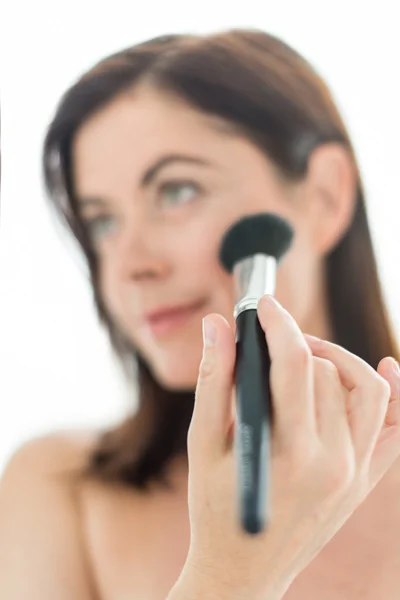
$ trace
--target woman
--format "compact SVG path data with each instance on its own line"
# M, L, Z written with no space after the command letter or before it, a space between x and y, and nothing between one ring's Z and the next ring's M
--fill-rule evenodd
M98 313L129 375L136 364L139 390L139 409L117 428L102 435L56 435L29 443L14 456L3 478L4 572L1 590L7 598L160 600L167 597L181 573L185 574L171 593L173 598L268 598L335 598L394 599L399 588L400 466L393 440L399 445L398 384L393 357L399 356L382 296L367 220L361 181L350 140L326 85L303 58L281 41L260 31L236 30L208 36L165 36L145 42L104 60L83 76L65 95L48 130L44 151L45 178L51 199L86 253ZM318 410L335 409L328 422L327 436L341 432L330 453L310 471L309 446L300 450L301 461L281 479L294 482L276 501L277 521L291 523L290 535L267 533L264 546L245 542L220 526L233 512L232 459L207 488L204 462L210 437L220 424L218 441L225 432L232 443L234 413L229 384L233 369L234 287L217 262L217 250L224 231L241 216L261 211L275 212L287 219L295 230L294 244L279 268L276 293L278 307L260 303L259 312L278 373L271 383L276 404L298 420L285 456L295 456L296 432L306 432L304 420L311 397L324 399ZM345 405L361 387L358 404L347 406L349 422L357 414L357 424L370 423L371 433L361 433L363 442L391 437L391 450L380 451L375 478L354 492L345 512L343 489L356 479L344 426ZM334 461L346 451L335 486L335 518L331 507L313 528L313 543L298 534L303 554L292 557L295 516L299 506L321 508L326 491L310 496L310 489L325 482L326 460ZM210 316L217 338L202 359L201 319L212 312L224 317ZM309 482L300 489L298 473L300 462ZM302 331L326 340L320 350ZM282 467L276 466L276 489L280 489ZM223 385L214 372L219 359ZM278 547L283 548L283 558L278 561Z

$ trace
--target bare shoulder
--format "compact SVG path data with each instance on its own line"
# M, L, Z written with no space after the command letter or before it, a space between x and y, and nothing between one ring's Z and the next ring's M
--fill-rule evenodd
M14 452L4 472L3 481L11 477L18 477L22 470L26 476L28 468L31 475L64 473L69 471L72 473L78 469L83 468L96 441L96 434L92 432L80 432L57 432L27 441Z
M15 598L29 597L33 600L50 598L53 590L63 586L60 599L75 597L90 600L96 597L93 592L80 527L79 500L81 474L97 436L90 433L55 433L26 443L15 452L6 467L0 482L0 562L3 566L0 577L0 597Z

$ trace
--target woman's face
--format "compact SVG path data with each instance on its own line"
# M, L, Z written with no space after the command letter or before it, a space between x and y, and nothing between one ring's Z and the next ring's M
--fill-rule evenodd
M316 293L319 263L308 228L306 211L301 210L304 192L303 184L287 185L280 180L272 164L250 141L227 130L221 120L200 113L172 95L142 87L115 100L84 124L76 135L74 147L74 169L76 193L99 259L101 290L110 313L147 362L154 375L164 386L174 389L194 388L202 353L202 317L211 312L221 313L234 327L233 310L235 301L233 280L218 263L218 252L222 236L230 225L244 215L266 211L277 213L287 219L295 229L295 238L291 249L282 261L278 271L276 296L295 318L301 327L312 333L312 323L318 313ZM179 315L175 320L151 321L147 314L175 306L194 306L193 310Z

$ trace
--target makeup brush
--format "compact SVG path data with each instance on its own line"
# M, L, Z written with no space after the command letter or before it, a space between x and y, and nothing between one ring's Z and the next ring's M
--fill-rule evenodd
M291 246L294 233L288 222L276 214L268 213L260 213L247 216L234 223L225 234L221 242L219 259L225 270L234 276L236 301L234 312L236 323L236 353L235 376L237 415L235 437L235 444L238 463L238 479L239 485L238 496L241 527L250 534L260 533L267 526L269 517L268 510L270 440L270 429L273 422L273 414L269 381L271 363L264 331L258 319L257 310L258 301L265 294L273 295L275 291L277 268L279 263Z

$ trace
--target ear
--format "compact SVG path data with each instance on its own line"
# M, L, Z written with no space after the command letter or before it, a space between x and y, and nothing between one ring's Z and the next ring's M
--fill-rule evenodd
M316 251L322 255L326 254L337 245L351 224L355 210L356 200L357 169L349 152L339 144L331 143L316 148L310 157L306 185L306 197L308 217L308 221Z

